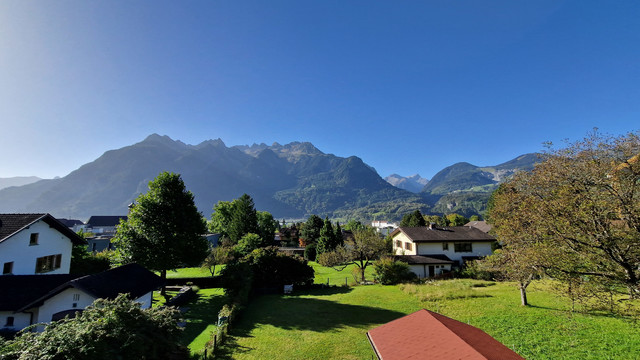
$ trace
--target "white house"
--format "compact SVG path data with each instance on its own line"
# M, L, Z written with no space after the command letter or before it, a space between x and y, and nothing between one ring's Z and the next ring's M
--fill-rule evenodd
M85 244L84 240L49 214L0 214L0 264L2 268L2 275L66 274L70 271L71 249L74 244Z
M3 268L3 275L0 275L0 331L17 331L33 324L50 322L81 311L98 298L115 298L118 294L126 293L145 308L151 307L152 291L162 286L162 279L139 265L130 264L96 274L79 277L69 274L72 244L84 244L84 240L49 214L0 214L0 262Z
M461 267L465 261L474 260L492 254L492 245L497 241L494 237L474 227L468 226L463 226L439 228L432 225L427 227L400 227L391 233L393 244L393 251L397 258L408 263L412 271L420 277L430 277L450 271L455 267Z

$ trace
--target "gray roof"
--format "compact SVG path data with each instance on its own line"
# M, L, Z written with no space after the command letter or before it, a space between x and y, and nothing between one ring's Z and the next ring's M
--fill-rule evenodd
M96 298L101 298L112 299L123 293L129 294L132 299L135 299L162 286L163 282L161 278L138 264L128 264L99 273L80 277L66 282L54 288L37 298L23 305L18 311L22 311L41 304L45 300L52 297L66 289L72 287L80 290Z
M86 244L86 241L62 223L49 214L45 213L36 213L32 214L0 214L0 243L23 229L40 220L43 221L70 239L76 245Z
M455 226L457 227L437 228L431 229L427 227L400 227L390 234L393 236L400 232L404 233L408 237L414 242L440 242L449 241L447 242L464 241L466 242L471 241L497 241L494 237L474 227L466 226Z
M465 226L469 226L477 228L482 231L486 233L487 233L491 230L492 226L493 225L489 224L485 221L471 221L464 225Z

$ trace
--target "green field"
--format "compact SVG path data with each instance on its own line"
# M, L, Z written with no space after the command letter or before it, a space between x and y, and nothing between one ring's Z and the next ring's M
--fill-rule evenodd
M519 306L519 294L514 285L503 283L493 283L469 280L449 280L431 283L427 285L389 286L373 285L348 288L338 287L299 293L289 296L263 296L252 301L232 330L232 337L222 351L222 359L372 359L373 353L365 334L369 329L423 308L438 312L458 320L479 327L528 359L631 359L640 357L640 326L633 321L610 315L569 313L569 303L549 292L544 283L530 285L529 298L532 307Z
M347 284L351 286L356 284L356 278L354 278L354 269L357 269L355 265L351 264L341 271L338 271L332 268L324 267L315 262L309 262L308 264L314 268L315 274L314 283L319 284L325 284L343 286ZM365 271L365 276L366 280L373 281L373 265L368 265ZM357 279L360 280L358 271Z
M171 270L167 271L167 278L179 278L202 277L211 277L211 273L207 270L199 267L193 267L189 268L182 268L175 270ZM215 275L219 275L220 271L224 268L224 265L217 265ZM159 275L159 271L155 273Z

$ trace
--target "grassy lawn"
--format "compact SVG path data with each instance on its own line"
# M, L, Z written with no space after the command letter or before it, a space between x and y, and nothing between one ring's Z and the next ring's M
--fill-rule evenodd
M227 300L222 289L200 289L197 297L182 308L188 309L184 315L187 322L182 338L183 338L184 344L188 346L192 354L201 353L212 332L216 330L217 316L219 311Z
M309 262L309 265L313 267L315 272L315 277L314 282L318 284L326 284L342 286L347 282L350 286L356 284L356 281L354 277L354 269L357 269L355 265L348 265L345 269L338 271L332 268L324 267L315 262ZM373 280L373 265L368 265L365 271L365 278L368 280ZM358 279L359 281L359 273L357 273Z
M199 267L193 267L189 268L181 268L174 271L172 270L167 271L167 278L173 278L196 277L211 277L211 273L207 270ZM215 275L219 275L220 271L224 268L224 265L217 265L216 268ZM155 273L159 275L159 271Z
M467 280L437 281L426 285L390 286L373 285L348 288L340 287L295 294L291 296L265 296L255 299L245 311L232 331L233 336L223 350L223 359L372 359L373 353L365 334L372 328L422 308L429 309L480 328L528 359L635 359L640 352L640 326L630 320L608 315L569 313L567 301L550 293L543 282L530 285L529 298L532 307L519 306L519 292L512 284Z

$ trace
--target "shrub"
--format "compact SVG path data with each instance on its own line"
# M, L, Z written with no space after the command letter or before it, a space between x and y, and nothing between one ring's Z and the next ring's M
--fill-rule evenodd
M0 345L0 358L5 359L130 359L188 359L188 351L180 343L181 329L178 325L179 311L171 307L144 309L123 294L113 300L99 299L74 318L67 318L46 325L42 333L35 333L24 330L13 340Z
M316 248L316 244L313 243L311 244L306 245L304 252L304 259L308 261L315 261L317 253Z
M400 261L396 261L392 258L386 257L378 260L373 264L374 268L374 280L384 285L391 285L411 281L416 278L416 275L410 271L408 264Z
M290 256L279 252L276 247L258 248L242 260L250 265L253 272L254 283L254 287L280 287L286 284L303 284L312 283L314 278L314 271L312 267L308 265L306 261L299 257L295 256Z

